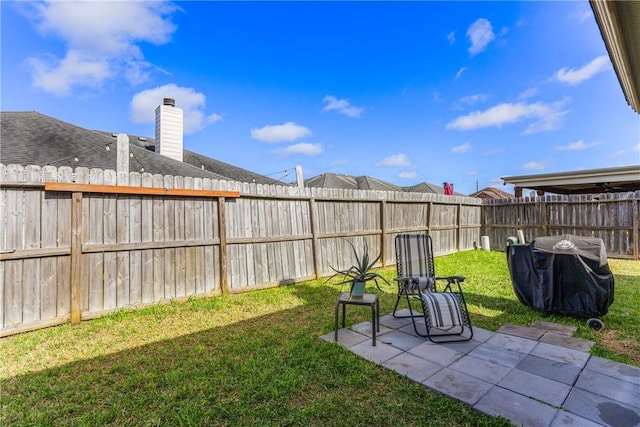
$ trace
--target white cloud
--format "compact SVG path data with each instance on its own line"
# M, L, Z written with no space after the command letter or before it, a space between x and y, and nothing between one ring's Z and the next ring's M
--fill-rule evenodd
M486 156L500 153L505 152L505 149L500 147L493 149L484 151L482 154Z
M451 150L451 152L456 154L460 154L468 152L471 148L471 144L468 142L466 142L461 145L453 147Z
M518 95L518 99L523 100L525 100L533 97L539 93L539 89L537 88L529 88L522 92Z
M206 98L204 94L197 92L192 88L180 87L174 84L168 84L163 86L145 90L134 95L130 103L132 122L142 124L155 122L155 109L162 104L164 98L173 98L176 102L176 107L183 109L183 128L185 134L192 134L201 130L210 124L222 120L221 116L215 113L206 115L203 110L206 103Z
M123 77L131 84L138 84L146 80L154 66L145 60L139 44L148 43L159 45L169 42L172 34L177 29L171 21L171 15L179 8L167 2L79 2L54 1L31 3L26 13L42 35L62 40L65 46L66 51L62 57L57 57L49 53L45 53L27 58L24 63L30 67L33 80L33 86L58 96L71 96L76 89L99 90L107 80L114 80Z
M214 113L211 114L205 118L206 123L208 124L212 124L222 120L222 116L218 114Z
M412 164L406 155L402 153L399 153L394 155L387 157L381 161L376 163L375 166L391 167L404 166L408 166Z
M454 44L456 40L455 35L455 31L448 33L446 37L450 44L451 45L453 45Z
M474 176L478 175L478 171L474 170L470 170L466 172L466 175L469 176Z
M560 111L566 100L550 104L539 102L530 104L522 103L502 103L483 111L474 111L467 115L461 116L449 122L446 126L447 129L464 130L470 130L487 127L500 127L505 124L514 123L524 120L534 120L525 130L522 134L530 134L557 129L559 127L561 119L568 111Z
M579 140L564 146L557 146L553 148L557 151L564 151L568 150L570 151L583 150L594 146L599 145L599 142L595 142L595 141L589 144L585 143L583 140Z
M571 85L576 85L582 83L582 82L591 78L595 75L611 68L608 55L604 55L597 57L581 68L575 69L569 69L565 67L556 72L555 76L557 80L563 83Z
M467 35L470 41L471 45L468 50L471 55L475 55L485 50L490 42L494 40L495 37L491 23L487 19L481 18L473 23L467 30Z
M489 97L489 95L485 94L475 94L473 95L465 96L459 99L459 102L463 103L467 105L472 105L477 103L486 101Z
M313 156L323 153L324 149L321 144L301 143L297 143L277 152L284 157L296 154L304 155L309 156Z
M456 74L454 81L455 80L456 82L467 69L467 67L461 67Z
M414 171L403 171L398 174L398 177L404 179L413 179L417 177L417 173Z
M268 125L258 129L252 129L250 131L252 138L264 142L272 143L293 141L302 137L311 135L311 131L305 127L292 122L288 122L281 125Z
M640 152L640 142L634 146L633 149L636 151Z
M541 170L545 169L546 166L544 162L538 161L531 161L521 166L523 169L532 170Z
M340 100L333 96L328 95L323 98L322 102L327 104L321 110L322 113L330 111L335 110L341 114L349 117L356 118L360 117L365 108L358 107L351 105L350 101L345 99Z
M58 96L70 96L72 91L73 86L95 89L99 89L104 81L113 76L113 72L107 60L86 58L74 51L68 51L66 57L60 60L49 55L43 56L37 58L33 57L27 59L24 63L31 68L31 72L33 79L33 86Z

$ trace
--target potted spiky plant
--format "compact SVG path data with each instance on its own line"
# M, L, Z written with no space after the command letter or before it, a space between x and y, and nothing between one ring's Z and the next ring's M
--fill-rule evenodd
M371 270L381 257L381 253L372 261L369 255L368 247L365 241L363 254L359 254L352 242L347 240L353 251L355 259L355 264L345 270L338 270L331 267L336 273L329 278L328 281L337 275L343 275L343 281L338 284L350 283L350 295L352 299L362 299L365 291L366 282L373 280L379 290L378 278L388 284L390 283L379 274Z

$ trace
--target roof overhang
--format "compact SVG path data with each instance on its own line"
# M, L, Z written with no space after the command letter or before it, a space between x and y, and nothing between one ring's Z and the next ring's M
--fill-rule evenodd
M640 1L589 0L591 6L614 68L626 99L633 110L640 113Z
M620 167L582 170L567 172L520 176L506 176L501 178L504 184L512 184L518 189L526 188L543 192L559 194L594 194L612 192L623 192L640 190L640 165L634 165Z

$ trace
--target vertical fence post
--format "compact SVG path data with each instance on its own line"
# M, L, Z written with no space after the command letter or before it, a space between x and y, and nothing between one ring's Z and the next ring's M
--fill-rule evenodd
M71 266L70 289L70 313L72 326L81 322L81 297L83 276L82 253L82 233L83 223L82 212L83 196L82 192L74 192L72 195L71 230L71 253L70 260Z
M546 196L542 196L542 200L540 204L540 211L541 227L542 236L547 236L548 234L548 218L547 211ZM533 238L537 237L538 236L533 236Z
M227 247L226 222L225 203L225 197L218 197L218 222L220 245L220 274L221 290L222 294L227 294L229 291L228 286Z
M386 246L387 248L386 240L387 236L386 221L386 214L385 216L386 208L386 201L382 200L380 203L380 213L381 235L381 242L382 266L385 267L387 266L387 259L386 252L387 254Z
M462 237L462 205L460 202L457 206L457 252L460 252L462 248L462 241L461 243Z
M639 214L640 206L640 199L632 199L633 205L633 221L632 225L633 229L632 231L633 247L633 260L640 260L640 242L638 241L640 237L640 212Z
M312 252L313 264L315 279L320 278L319 263L318 241L317 236L318 236L317 225L316 217L315 216L316 202L314 198L310 198L309 201L310 224L310 228L312 236Z
M490 241L492 240L491 231L491 226L487 222L488 215L487 211L493 207L493 201L490 199L483 199L482 202L480 216L481 227L480 228L480 238L483 236L488 236ZM481 247L481 241L477 242L477 247Z

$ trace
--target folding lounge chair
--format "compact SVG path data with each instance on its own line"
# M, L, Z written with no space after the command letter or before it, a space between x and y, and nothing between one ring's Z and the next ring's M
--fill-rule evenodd
M436 277L433 258L432 240L428 234L398 234L395 239L398 289L397 299L392 316L399 318L411 318L416 334L428 338L433 342L439 342L466 341L472 339L473 333L469 315L460 283L464 281L464 276ZM398 315L397 312L400 301L405 297L409 311L409 316ZM420 332L415 319L424 317L426 333ZM422 313L412 310L411 299L420 301ZM437 286L438 282L446 282L440 291Z

